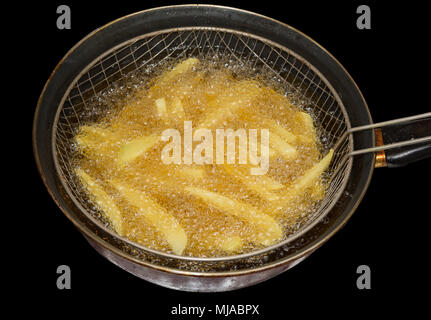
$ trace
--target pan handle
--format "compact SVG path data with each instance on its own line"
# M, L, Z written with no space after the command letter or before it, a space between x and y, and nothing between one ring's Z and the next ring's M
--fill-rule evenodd
M392 167L399 167L420 160L427 158L431 158L431 112L413 116L352 128L345 133L349 134L370 129L375 129L376 139L376 145L375 147L352 151L348 156L352 156L374 152L376 153L376 167L381 167L385 166Z
M431 118L426 119L420 119L412 121L409 123L404 123L387 127L382 130L382 139L384 144L390 144L399 141L405 141L426 136L427 135L431 135ZM400 167L413 162L428 158L431 158L431 142L425 142L409 146L401 147L384 151L387 165L389 167Z

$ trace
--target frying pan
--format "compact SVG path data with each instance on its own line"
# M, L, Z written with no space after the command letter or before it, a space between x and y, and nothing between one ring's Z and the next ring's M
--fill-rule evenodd
M304 34L285 24L257 14L233 8L209 5L184 5L158 8L135 13L112 22L94 31L73 47L59 63L47 82L40 96L34 118L33 135L34 154L40 174L50 194L58 206L97 251L113 263L139 277L162 286L179 290L208 292L232 290L252 285L270 278L296 265L324 243L347 222L359 204L369 185L374 167L387 166L399 166L431 156L431 113L373 124L368 107L358 87L348 73L330 53ZM239 255L213 258L184 257L147 248L117 235L103 219L103 215L85 199L74 176L70 160L73 150L71 142L79 122L94 120L88 115L87 104L94 96L108 89L129 73L141 69L155 67L167 59L181 59L192 56L209 57L222 54L239 63L248 63L274 77L286 88L300 95L316 123L324 133L325 144L335 149L333 160L329 168L330 178L328 190L312 216L298 231L279 243L263 249Z

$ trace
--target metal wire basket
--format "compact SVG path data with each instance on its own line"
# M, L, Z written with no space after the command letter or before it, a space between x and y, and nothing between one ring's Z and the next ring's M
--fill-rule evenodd
M351 126L340 98L320 72L302 57L290 50L263 38L233 30L198 27L171 30L165 30L152 34L148 34L129 40L105 53L83 69L70 85L58 109L54 124L53 139L56 167L64 187L77 206L95 223L108 232L113 232L101 213L89 201L76 179L71 161L74 151L73 138L80 123L88 121L88 115L85 111L88 103L93 97L117 83L130 73L138 70L155 69L169 59L179 60L194 56L209 59L221 56L239 63L251 65L259 72L272 75L287 92L295 91L313 116L327 147L332 148L336 147L330 169L330 181L324 199L317 205L315 210L299 228L287 238L274 246L280 246L295 239L311 228L330 211L343 191L352 163L346 156L353 151L352 137L345 134ZM140 249L152 251L128 240L122 239ZM253 255L259 252L253 252L244 255Z

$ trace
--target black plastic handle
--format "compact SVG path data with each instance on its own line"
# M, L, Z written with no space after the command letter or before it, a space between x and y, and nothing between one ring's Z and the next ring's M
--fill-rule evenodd
M383 144L388 144L427 136L431 136L431 118L426 119L421 119L409 122L410 123L390 126L382 128ZM385 150L387 166L390 167L400 167L410 163L429 158L431 158L431 142L426 142L415 145Z

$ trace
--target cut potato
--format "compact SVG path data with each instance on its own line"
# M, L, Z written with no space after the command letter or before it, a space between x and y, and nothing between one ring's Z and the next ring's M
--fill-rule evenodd
M205 175L205 170L201 168L185 167L177 169L177 171L179 174L181 176L185 178L194 180L198 181L204 178L206 174Z
M154 200L143 192L135 190L118 182L111 182L114 187L121 193L128 202L138 209L140 214L144 216L146 220L158 230L166 240L175 254L181 255L183 252L187 244L187 235L175 217L169 213Z
M76 173L79 178L92 197L95 202L100 208L105 216L109 219L114 229L119 235L123 236L123 225L122 216L120 211L112 199L103 189L103 188L81 169L77 169Z
M273 119L261 113L254 110L244 110L246 116L258 127L269 130L271 134L274 133L288 143L292 145L296 145L300 143L310 144L315 142L315 130L313 126L313 121L310 115L304 112L296 112L295 116L298 121L303 124L303 126L305 129L303 133L299 134L298 133L294 134L290 132L288 128L283 127L283 126Z
M180 74L184 73L190 70L200 62L199 59L195 58L189 58L177 64L172 70L165 73L163 75L161 78L161 81L168 81L172 79Z
M168 84L177 77L193 69L193 67L199 64L199 59L195 58L189 58L177 64L172 70L164 72L156 81L154 85L149 89L150 94L159 91L160 88L165 85Z
M272 192L272 191L281 189L285 186L265 175L253 176L248 171L240 169L230 165L224 165L223 167L226 172L234 178L238 180L243 184L250 190L265 199L269 201L273 201L279 199L278 195Z
M298 121L302 122L304 129L304 133L301 137L301 138L304 142L308 143L316 141L316 134L314 124L311 115L305 112L297 112L296 115L296 119L298 119Z
M165 98L163 97L155 100L157 112L157 118L164 120L168 124L171 122L177 122L185 120L185 112L181 100L177 97L174 98L171 104L168 105Z
M272 134L274 133L291 145L295 145L299 143L304 143L309 144L315 142L314 137L314 130L312 117L305 113L301 112L301 117L306 123L307 130L306 130L305 134L299 134L295 135L289 131L281 125L276 122L275 120L267 118L261 115L259 118L263 128L268 128ZM311 131L310 128L310 119L311 121Z
M220 247L222 250L227 252L230 253L237 251L238 251L242 248L243 244L241 237L237 236L234 236L230 237L226 237L221 239L220 242Z
M174 120L179 121L185 120L186 116L181 100L177 97L176 96L172 103L172 105L171 112L174 119Z
M316 197L323 197L324 191L323 187L319 183L316 187L316 183L323 173L329 166L331 162L333 154L333 150L331 149L326 156L319 161L319 162L309 169L300 177L293 182L292 185L288 186L288 190L283 194L283 198L279 201L274 203L273 211L277 213L292 201L303 193L309 188L317 188L313 191L316 191Z
M275 121L271 119L261 116L259 117L260 125L261 127L269 130L271 134L275 133L276 134L285 141L290 144L295 145L297 142L297 136L296 136L280 125Z
M229 254L240 251L243 247L243 241L241 237L236 235L229 235L219 234L217 235L208 235L205 239L202 244L206 249L211 250L220 250L225 252Z
M120 143L121 138L110 131L94 126L82 126L79 133L75 138L78 144L79 148L83 150L86 154L90 154L94 157L107 156L113 156L112 160L117 164L123 164L134 159L154 147L160 139L157 135L146 136L134 139L121 145Z
M122 163L130 161L134 159L148 151L155 146L160 139L160 137L156 135L152 135L150 136L146 136L138 138L128 142L121 146L119 154L119 159Z
M109 144L111 144L114 139L114 136L111 131L107 130L97 126L91 125L84 125L80 127L79 133L75 136L75 140L80 148L83 150L94 150L101 149Z
M199 59L195 58L190 58L180 62L174 66L172 70L169 70L165 72L159 77L156 80L153 85L149 88L148 93L149 96L156 97L166 93L164 89L166 86L170 86L172 82L180 76L192 70L195 66L199 64ZM182 84L177 84L180 86Z
M260 155L256 156L256 157L249 152L248 155L248 159L250 164L254 165L258 165L259 164L261 160L260 159ZM269 153L269 157L270 159L274 159L277 155L278 154L273 148L269 147L268 149Z
M219 210L231 214L248 223L257 230L255 237L258 243L264 245L269 245L281 239L282 235L282 230L276 221L271 217L261 212L257 209L250 205L230 198L220 194L203 189L194 187L186 187L185 190L192 195L197 197L209 205L214 207Z
M284 159L288 160L292 160L297 158L298 154L297 150L291 145L284 140L276 134L274 133L270 133L270 146L280 154Z
M157 100L156 98L155 103L157 111L157 116L161 119L167 120L168 118L168 114L166 106L166 101L164 97L158 99Z
M304 124L306 128L311 131L314 131L314 127L313 120L310 114L309 114L305 112L299 112L298 111L297 116Z
M237 111L249 105L259 94L261 89L258 84L253 81L249 80L238 81L238 82L232 90L240 90L247 85L251 85L250 91L243 95L239 94L239 96L231 96L228 91L224 98L215 105L213 110L205 114L204 118L202 119L197 127L199 129L209 129L214 127L222 123L227 119L234 117Z
M333 154L333 150L331 149L326 156L319 161L319 162L309 169L298 179L294 183L293 188L298 191L302 191L309 187L313 185L316 181L323 173L329 166L331 162Z

